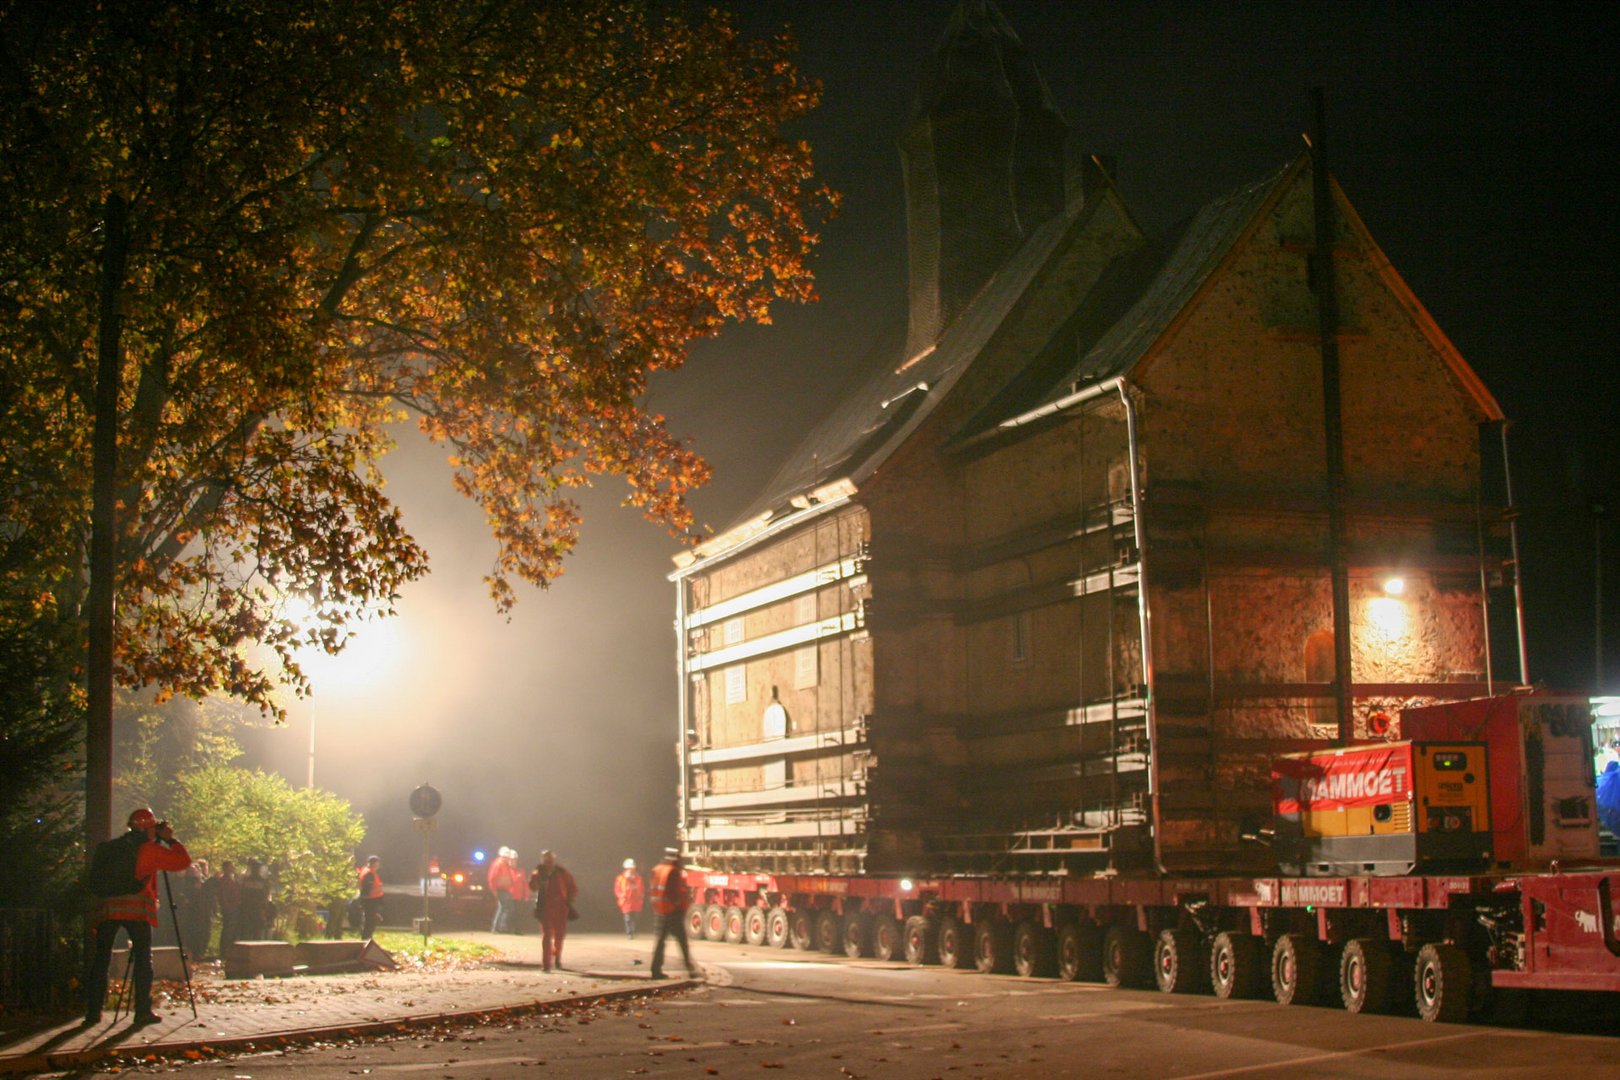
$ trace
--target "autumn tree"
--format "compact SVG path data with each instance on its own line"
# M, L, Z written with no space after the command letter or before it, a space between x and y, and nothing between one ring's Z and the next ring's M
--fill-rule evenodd
M832 197L814 185L808 148L782 133L817 97L791 65L788 40L745 40L727 15L624 0L212 0L63 0L49 4L0 0L0 455L0 618L84 640L97 584L110 633L90 662L90 796L111 748L96 718L109 712L113 652L118 683L198 696L221 690L273 712L276 680L302 685L295 648L341 646L343 622L362 611L390 610L400 585L424 573L426 557L383 492L375 463L390 446L387 425L407 415L447 451L455 485L483 509L497 546L488 589L504 610L521 582L544 586L578 537L579 514L569 492L599 473L623 477L629 503L677 533L691 523L683 495L706 475L704 464L639 403L650 372L678 367L690 342L734 319L766 320L773 302L811 297L807 255ZM314 601L324 622L296 627L279 608L293 594ZM278 662L254 664L247 643L269 644ZM106 807L91 806L90 830L105 829ZM98 395L103 423L100 459L94 452Z

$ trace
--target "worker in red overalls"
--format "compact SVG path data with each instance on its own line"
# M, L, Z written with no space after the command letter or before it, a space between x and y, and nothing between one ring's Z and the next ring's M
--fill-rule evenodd
M372 940L380 923L385 889L380 874L380 857L372 854L358 873L358 891L362 912L361 940Z
M128 830L124 836L99 844L92 859L90 884L100 897L94 914L94 946L86 979L85 1026L100 1023L108 980L108 970L116 938L121 930L129 937L133 969L135 1026L146 1026L162 1020L151 1008L153 973L151 950L152 932L157 924L157 874L162 871L181 871L192 863L186 848L176 840L168 821L160 822L150 808L141 807L132 812L127 820ZM118 867L116 877L131 888L111 895L95 887L110 874L97 872L103 867Z
M623 916L627 939L633 939L637 914L644 908L644 887L643 880L637 869L635 859L625 859L622 871L616 878L614 884L614 894L617 905Z
M678 943L689 974L694 979L701 977L692 960L685 925L685 914L690 902L690 896L684 881L679 850L675 848L667 848L662 861L651 873L651 904L655 917L655 944L652 961L651 978L663 979L663 959L666 939L673 936Z
M554 967L561 968L561 953L568 921L578 916L572 905L579 892L574 877L567 869L558 864L554 852L546 850L528 883L535 898L534 914L539 922L543 940L543 969L548 972Z

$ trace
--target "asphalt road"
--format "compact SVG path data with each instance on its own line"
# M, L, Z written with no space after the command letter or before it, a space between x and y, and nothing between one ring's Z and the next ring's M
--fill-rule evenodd
M1350 1015L1340 1010L1145 992L827 957L809 953L697 943L708 984L676 995L560 1011L451 1032L296 1049L177 1066L183 1075L231 1080L344 1080L356 1076L466 1080L548 1074L567 1078L792 1076L909 1078L1216 1077L1556 1077L1567 1080L1620 1076L1619 1016L1544 1007L1534 1026L1431 1025L1413 1019Z

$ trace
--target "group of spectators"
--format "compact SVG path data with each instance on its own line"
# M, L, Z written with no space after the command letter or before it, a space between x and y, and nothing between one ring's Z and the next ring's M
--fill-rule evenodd
M186 870L169 874L169 885L175 905L175 919L160 919L155 934L157 945L174 945L174 923L178 923L188 955L197 960L211 954L215 927L219 927L218 954L222 956L227 945L240 940L264 940L271 936L277 912L273 897L273 881L268 866L257 858L248 858L240 870L234 860L225 860L213 870L205 859L195 859Z

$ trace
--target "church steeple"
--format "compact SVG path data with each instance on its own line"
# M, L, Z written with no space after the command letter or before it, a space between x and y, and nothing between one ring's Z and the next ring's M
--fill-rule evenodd
M900 140L907 194L910 313L907 355L912 356L931 345L1030 231L1063 208L1065 197L1065 144L1067 128L1021 42L992 0L961 0L923 74L911 127Z

